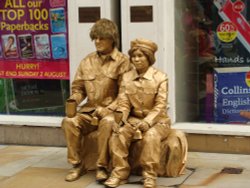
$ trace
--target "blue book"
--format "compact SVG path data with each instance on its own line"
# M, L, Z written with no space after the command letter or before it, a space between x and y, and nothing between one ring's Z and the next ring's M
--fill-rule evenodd
M246 112L250 111L250 67L232 67L228 68L215 68L214 73L214 118L215 122L220 123L246 123L250 121L250 120L242 115L242 112Z
M66 19L65 12L64 8L53 8L55 9L50 9L50 16L51 30L53 33L57 33L66 32Z
M55 35L51 35L52 54L52 57L55 59L66 59L68 55L67 50L67 45L66 36L63 34L57 34Z

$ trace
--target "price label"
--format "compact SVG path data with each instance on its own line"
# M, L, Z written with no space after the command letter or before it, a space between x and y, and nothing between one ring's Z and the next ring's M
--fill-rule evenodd
M250 72L247 72L246 75L245 79L247 80L245 80L248 87L250 87Z
M217 35L220 40L227 43L232 42L237 36L237 27L231 22L222 22L222 23L218 25L217 30Z

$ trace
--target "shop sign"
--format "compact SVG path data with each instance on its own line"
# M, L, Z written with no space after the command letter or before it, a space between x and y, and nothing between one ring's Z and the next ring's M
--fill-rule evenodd
M67 4L66 0L2 0L0 3L0 78L10 78L33 79L69 79L69 62L68 39L67 10Z

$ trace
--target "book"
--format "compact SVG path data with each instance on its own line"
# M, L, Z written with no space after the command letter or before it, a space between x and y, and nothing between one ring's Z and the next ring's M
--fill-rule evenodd
M52 54L52 57L55 59L66 59L68 55L66 54L68 53L67 50L67 45L66 36L63 34L54 34L56 35L51 35Z
M65 4L65 0L50 0L50 6L53 7L60 7L65 6L66 2Z
M5 58L17 58L18 56L17 44L16 37L14 34L5 34L7 35L2 35L3 52Z
M59 33L66 32L66 19L65 12L64 8L52 8L54 9L50 9L50 17L51 29L52 33Z
M244 117L243 112L250 112L250 67L229 67L227 68L215 68L214 71L214 121L218 123L246 123L250 121L250 119Z
M38 59L47 59L51 58L51 54L50 47L49 37L48 34L36 34L38 35L34 35L35 52L37 60Z
M21 58L32 58L34 57L33 46L32 39L32 35L30 34L24 34L22 35L18 35L18 41L20 53Z

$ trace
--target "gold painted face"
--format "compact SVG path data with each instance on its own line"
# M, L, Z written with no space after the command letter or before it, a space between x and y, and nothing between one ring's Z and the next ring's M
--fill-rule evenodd
M135 50L132 55L131 58L132 62L134 65L136 69L139 73L143 73L146 72L150 65L150 64L147 57L146 57L142 51L138 49L139 50Z
M106 54L110 54L108 53L112 52L113 48L113 41L112 39L104 38L106 39L102 38L98 38L94 39L94 40L96 48L96 50L100 53L105 55Z

